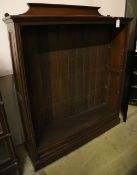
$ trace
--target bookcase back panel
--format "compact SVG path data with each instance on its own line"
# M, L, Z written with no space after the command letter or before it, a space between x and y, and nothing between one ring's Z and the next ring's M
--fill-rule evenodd
M53 121L65 119L73 116L77 116L81 113L91 110L101 105L106 103L107 94L108 72L106 68L107 66L110 55L110 50L109 46L111 38L111 31L109 25L103 25L105 26L86 24L88 25L80 25L68 24L70 25L30 26L22 27L21 31L24 54L24 62L28 88L31 110L33 117L34 126L40 130Z

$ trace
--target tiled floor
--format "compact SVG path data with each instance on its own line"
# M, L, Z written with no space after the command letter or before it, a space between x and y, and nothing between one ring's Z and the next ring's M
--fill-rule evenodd
M18 148L18 152L21 159L21 163L24 175L137 175L137 106L129 106L128 119L126 123L121 123L112 129L93 140L80 148L46 167L35 173L32 166L31 162L27 154L22 146Z

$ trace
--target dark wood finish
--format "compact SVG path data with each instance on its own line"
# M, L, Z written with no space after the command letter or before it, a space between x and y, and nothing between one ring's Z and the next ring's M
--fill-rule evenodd
M6 115L4 108L4 103L3 103L1 95L0 96L0 124L1 128L0 137L0 175L19 175L18 166L18 164L14 149L13 145L10 131L8 125Z
M116 20L119 18L106 17L101 16L98 12L98 8L94 7L41 4L29 4L30 8L26 14L9 16L7 13L4 20L8 26L9 36L11 47L12 59L17 91L26 137L27 148L36 170L39 169L73 150L119 123L119 115L124 79L128 40L129 26L130 18L120 18L121 24L119 28L116 28Z
M133 55L132 59L132 63L131 76L130 90L129 99L129 103L132 104L137 105L137 52L133 52L132 57Z
M8 132L7 123L6 125L6 120L5 116L6 116L4 108L4 106L1 95L0 96L0 137L1 137L7 134Z
M126 77L124 85L124 91L123 95L121 108L121 112L123 116L124 121L126 121L127 117L128 106L130 98L130 95L132 90L131 88L133 76L132 71L133 73L133 69L137 69L136 65L134 65L134 58L136 45L137 31L137 10L136 12L137 1L135 0L126 0L126 4L125 15L127 17L132 17L133 19L130 25L130 28L129 39L128 54L126 68Z
M101 16L98 11L98 9L101 7L95 7L83 6L65 5L57 4L59 5L51 4L42 4L28 3L28 4L30 8L26 13L22 14L23 16L27 16L31 15L36 16L46 16L44 15L51 16L61 16L68 15L66 16L79 15L77 16L83 15L81 16L86 15L90 15Z
M1 123L0 124L0 134L3 134L3 129Z

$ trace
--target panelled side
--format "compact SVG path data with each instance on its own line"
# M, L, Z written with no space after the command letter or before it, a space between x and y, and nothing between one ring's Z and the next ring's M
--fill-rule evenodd
M8 29L10 44L11 53L13 68L15 80L16 88L17 92L18 102L20 107L20 111L22 116L22 119L25 130L26 141L27 147L31 156L35 161L37 153L36 150L36 146L34 132L32 123L31 114L29 110L29 104L27 96L27 91L25 81L25 74L23 66L23 58L21 44L20 30L20 26L18 24L8 23Z

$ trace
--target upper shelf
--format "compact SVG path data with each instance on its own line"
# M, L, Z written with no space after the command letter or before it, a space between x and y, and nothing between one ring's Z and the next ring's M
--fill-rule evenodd
M82 19L86 21L89 20L98 21L97 18L100 21L115 22L116 18L115 18L108 16L102 16L98 11L100 7L82 6L70 5L52 4L31 3L30 3L28 3L29 9L28 11L23 14L19 15L11 15L11 16L7 13L6 12L4 21L7 23L11 22L12 19L15 22L31 22L42 21L43 19L47 20L59 20L59 21L65 18L65 20L82 20ZM127 22L131 20L132 19L126 18L119 18L123 21L121 22Z

